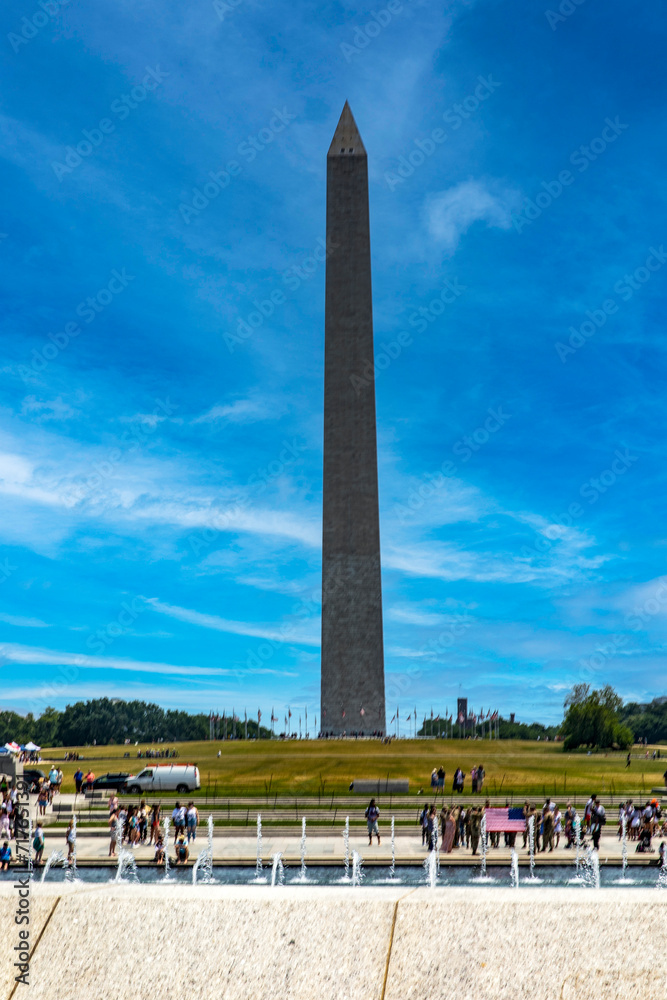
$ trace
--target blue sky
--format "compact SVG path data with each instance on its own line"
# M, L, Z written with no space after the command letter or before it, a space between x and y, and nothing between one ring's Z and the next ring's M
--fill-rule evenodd
M324 233L326 152L345 99L349 99L369 155L388 716L451 710L459 692L479 708L550 722L561 718L563 694L576 682L612 683L624 697L642 700L665 693L666 587L664 383L665 192L664 15L595 0L550 7L526 2L398 2L389 4L212 2L19 3L2 10L1 184L0 615L2 707L35 712L91 696L137 697L193 711L215 709L319 715L319 621L323 367Z

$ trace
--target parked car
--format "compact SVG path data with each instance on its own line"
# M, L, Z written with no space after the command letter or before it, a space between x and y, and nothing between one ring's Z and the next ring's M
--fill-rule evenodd
M46 774L41 769L35 768L23 768L23 777L24 781L29 783L31 790L36 790L39 782L39 778L46 778Z
M198 767L192 764L159 764L146 767L138 774L128 776L126 784L127 791L132 794L140 794L144 792L161 791L176 791L181 794L185 794L200 788L200 775Z
M129 772L110 772L96 778L93 782L93 790L105 790L109 789L119 791L124 790L127 780L130 776Z

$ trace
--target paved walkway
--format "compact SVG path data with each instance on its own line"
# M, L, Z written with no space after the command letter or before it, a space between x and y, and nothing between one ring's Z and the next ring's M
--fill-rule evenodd
M214 858L217 863L251 865L256 861L257 845L255 835L214 836ZM307 859L310 864L343 864L343 837L339 835L314 835L307 838ZM265 834L262 840L262 858L267 863L274 853L281 851L287 864L299 863L300 855L300 836ZM350 833L350 852L357 850L367 864L389 864L391 860L391 846L389 838L383 838L379 847L376 843L369 847L367 838ZM77 856L80 861L102 861L108 858L109 837L80 834L77 841ZM397 836L395 848L397 864L421 864L427 853L416 836ZM620 863L622 856L621 844L612 832L601 839L599 855L601 863ZM562 844L557 850L536 855L536 864L570 864L574 862L575 850L564 848ZM441 856L441 864L478 864L479 854L473 856L471 850L463 848ZM45 859L54 848L64 849L65 844L65 830L51 830L46 827ZM489 848L487 859L489 864L510 864L510 848ZM628 844L629 864L646 864L657 859L657 840L656 853L649 855L636 854L634 842ZM190 856L193 861L207 844L206 829L201 827L197 839L190 844ZM151 862L155 852L154 846L138 846L133 852L137 861ZM521 837L519 841L518 854L520 864L529 864L529 851L521 848ZM170 855L173 855L173 839L170 837Z

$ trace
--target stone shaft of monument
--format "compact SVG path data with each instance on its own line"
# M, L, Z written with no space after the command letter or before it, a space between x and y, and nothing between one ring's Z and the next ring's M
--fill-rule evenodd
M327 261L326 266L322 610L321 729L329 733L386 731L375 399L367 155L347 102L327 156Z

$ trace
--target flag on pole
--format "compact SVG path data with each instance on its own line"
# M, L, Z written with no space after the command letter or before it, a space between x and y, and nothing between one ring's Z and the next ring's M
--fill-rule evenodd
M396 717L395 713L394 715L390 721L390 725L391 724L395 721Z

